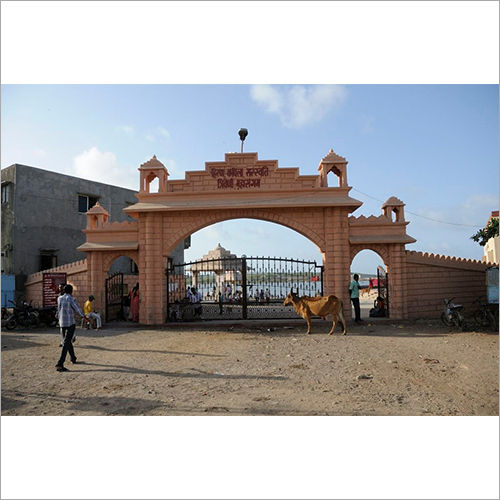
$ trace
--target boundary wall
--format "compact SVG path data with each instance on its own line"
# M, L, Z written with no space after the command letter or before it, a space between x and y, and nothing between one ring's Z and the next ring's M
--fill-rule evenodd
M439 318L443 308L443 299L454 298L454 302L464 306L464 313L467 317L477 306L471 304L477 299L485 303L487 298L486 277L486 270L489 264L480 261L413 251L406 251L406 297L408 318L412 319L421 318Z
M90 285L90 279L88 271L87 259L82 260L60 266L40 272L28 275L25 284L25 300L28 302L32 301L34 307L43 307L43 295L42 291L43 273L49 273L62 272L67 273L67 283L73 285L73 295L82 309L84 303L90 294L97 295L96 291L91 290ZM134 285L139 281L138 275L131 275L123 274L123 282L128 285L128 290L131 290ZM105 308L96 307L103 317Z

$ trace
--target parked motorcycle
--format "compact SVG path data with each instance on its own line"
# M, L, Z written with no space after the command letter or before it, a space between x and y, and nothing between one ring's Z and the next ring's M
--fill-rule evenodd
M473 312L473 318L475 322L480 328L484 328L490 330L498 330L497 319L493 311L498 311L498 304L493 304L483 303L480 299L476 299L472 305L477 305L477 309Z
M40 322L39 314L31 305L31 303L23 302L21 307L17 307L13 301L9 301L13 306L13 311L6 321L5 327L9 330L14 330L17 326L30 327L37 327Z
M465 327L465 320L460 312L463 308L463 306L458 304L453 303L454 298L450 299L444 299L444 309L441 315L441 319L444 324L449 327L454 327L464 329Z
M36 310L38 313L40 322L50 327L56 326L58 322L57 311L57 307L53 306L45 306L47 307L40 308Z

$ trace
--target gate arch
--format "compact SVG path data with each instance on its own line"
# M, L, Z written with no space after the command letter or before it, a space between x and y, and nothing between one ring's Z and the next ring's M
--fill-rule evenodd
M103 262L102 260L103 271L107 274L113 263L117 258L124 257L128 257L138 265L138 251L116 251L114 252L110 252L103 255Z
M169 235L163 250L164 255L169 255L172 250L182 241L187 237L198 231L217 223L231 220L244 219L253 219L278 224L296 232L310 241L317 246L320 252L324 251L325 242L323 238L315 232L313 228L307 226L302 222L291 217L281 214L269 214L268 212L255 210L251 211L237 210L222 215L216 213L207 215L201 220L194 216L192 221L189 221L186 226L171 237Z
M347 288L350 264L355 254L362 249L371 249L378 253L391 271L392 287L399 295L393 297L393 318L406 317L406 306L403 295L406 260L405 245L416 241L407 234L402 201L392 196L385 202L380 216L349 216L363 204L349 195L351 188L347 182L347 160L331 150L320 162L317 175L300 175L298 168L279 168L277 160L259 160L256 153L227 153L223 162L206 162L204 170L186 172L184 180L168 180L169 173L163 164L155 157L140 166L140 186L137 203L124 209L136 222L110 223L108 212L97 203L87 214L86 242L78 248L87 253L91 285L96 289L103 286L104 273L117 256L126 255L138 263L141 294L140 323L159 324L164 323L166 310L165 273L169 254L186 236L215 223L238 218L251 218L279 224L299 233L317 246L323 258L325 294L336 294L344 301L345 314L349 307ZM155 193L150 192L149 182L154 176L160 179L159 191ZM335 187L328 187L328 176L331 171L341 179ZM394 221L389 214L393 212L399 213Z
M389 249L387 245L368 245L366 246L351 246L350 257L350 266L351 266L355 256L359 253L364 250L370 250L376 253L383 261L385 266L389 268L389 257L390 253Z

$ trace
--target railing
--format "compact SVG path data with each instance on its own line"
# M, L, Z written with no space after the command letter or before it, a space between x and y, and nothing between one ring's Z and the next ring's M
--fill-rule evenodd
M291 288L300 295L314 296L323 294L323 267L312 261L273 257L244 257L214 259L198 261L172 266L167 271L167 307L169 320L178 320L191 315L192 306L186 298L189 288L195 288L201 295L202 312L201 319L211 319L284 318L295 317L295 312L281 304Z
M106 321L119 320L124 319L123 302L123 273L117 272L107 278L105 284L105 294L106 302L105 315Z

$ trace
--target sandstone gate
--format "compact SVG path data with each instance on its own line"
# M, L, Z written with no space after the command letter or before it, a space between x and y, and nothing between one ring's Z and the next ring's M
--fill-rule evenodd
M133 222L110 222L108 212L98 204L87 212L86 242L78 248L87 254L88 288L94 291L98 305L104 310L104 282L112 262L119 256L126 256L138 263L141 294L140 322L147 324L160 324L166 321L166 273L169 255L175 247L189 235L209 225L230 219L251 218L280 224L300 233L314 243L320 249L324 268L324 294L335 294L344 301L345 314L349 317L350 305L347 294L351 261L358 252L364 249L372 249L381 257L388 269L391 294L391 317L405 319L408 315L405 293L406 254L404 246L417 240L407 235L403 202L393 196L382 205L382 212L379 216L357 217L349 215L363 204L349 195L351 188L347 183L347 160L331 151L319 162L318 175L300 175L298 168L279 168L277 160L259 160L257 153L228 153L222 162L207 162L203 171L187 171L184 180L168 180L168 172L164 165L155 157L140 166L140 185L137 203L123 210L137 220ZM150 192L151 182L157 178L158 192ZM335 179L334 186L328 186L329 177Z

